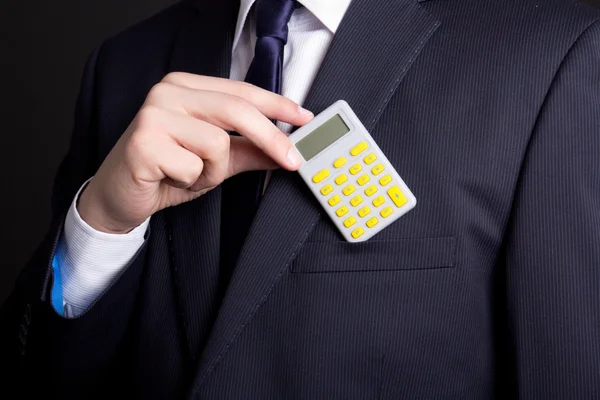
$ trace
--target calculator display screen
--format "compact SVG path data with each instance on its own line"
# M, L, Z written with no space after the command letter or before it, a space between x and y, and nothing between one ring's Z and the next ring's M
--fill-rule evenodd
M297 142L295 145L306 161L311 159L331 144L344 135L350 130L340 115L337 114L325 122L305 137Z

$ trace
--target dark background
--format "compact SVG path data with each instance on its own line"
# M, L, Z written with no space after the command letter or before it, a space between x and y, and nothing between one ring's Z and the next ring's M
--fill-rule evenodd
M50 222L50 197L53 179L59 163L66 152L72 124L74 106L84 62L93 48L106 38L172 4L177 0L107 0L97 1L75 0L49 1L2 0L0 8L0 117L2 137L0 152L2 226L0 230L0 305L9 293L17 274L41 240ZM600 0L584 0L590 4L600 6Z
M50 198L53 180L59 164L66 152L73 120L75 102L85 61L93 49L108 37L172 4L176 0L71 0L51 1L45 0L0 0L0 130L2 137L0 144L1 207L3 219L0 228L0 305L8 295L19 270L23 267L49 227L50 219Z

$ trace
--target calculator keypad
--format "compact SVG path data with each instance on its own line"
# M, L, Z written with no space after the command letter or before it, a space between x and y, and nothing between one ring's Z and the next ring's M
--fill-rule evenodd
M370 197L371 196L375 194L378 190L377 186L373 185L372 185L365 189L365 194Z
M339 217L341 217L348 213L349 209L347 206L343 206L336 210L336 215Z
M351 205L355 207L362 203L363 202L363 198L359 195L357 195L357 196L350 200Z
M345 196L349 196L351 194L355 191L355 186L351 184L350 184L346 186L342 191Z
M388 174L389 175L386 175L379 180L380 185L382 186L386 186L388 184L392 181L392 177Z
M379 175L384 170L384 166L381 164L379 164L374 167L373 167L371 171L373 175Z
M385 198L382 196L378 196L378 197L374 199L372 203L375 207L379 207L380 206L385 202Z
M354 230L353 230L351 234L354 239L356 239L363 235L364 233L364 232L363 228L359 227Z
M361 186L363 186L370 181L370 179L369 175L365 174L363 175L357 179L357 183Z
M321 171L314 175L312 179L314 183L319 183L328 177L329 175L330 174L328 169L325 169Z
M400 207L407 203L407 199L398 186L392 186L391 188L387 190L388 195L397 207Z
M388 206L381 210L380 215L385 218L386 218L390 215L391 215L393 211L391 207Z
M352 216L348 218L344 221L344 226L348 228L354 225L357 221L355 217Z
M365 206L358 211L358 215L361 217L364 217L371 213L371 209L367 206Z
M347 175L343 174L336 177L335 182L337 185L341 185L347 181L348 179Z
M375 217L374 217L370 219L366 222L367 227L371 228L378 224L378 219Z
M358 155L368 148L368 144L364 141L362 142L361 142L352 148L350 152L352 156L356 156Z
M343 226L352 230L351 235L355 240L363 235L366 229L371 229L379 224L379 217L386 218L394 214L394 208L400 208L408 202L407 198L398 186L395 185L382 189L394 181L390 173L383 174L385 167L382 163L374 163L378 159L376 154L372 152L360 158L356 158L369 148L368 142L364 141L357 144L349 150L350 159L342 155L335 159L331 165L341 173L334 178L335 185L340 186L344 185L341 189L341 194L348 199L343 200L342 196L336 194L328 199L328 204L333 207L338 206L334 214L339 218L343 218ZM331 172L327 169L323 169L312 177L313 183L320 183L329 177ZM320 192L324 196L330 195L336 189L330 182L320 188ZM365 188L360 190L370 199L369 205L364 205L364 198L359 194L355 194L357 185ZM361 218L362 227L357 217ZM378 195L380 187L383 191ZM374 183L366 185L373 180L374 178ZM374 217L372 212L378 213ZM343 201L348 203L339 204ZM372 204L374 210L370 209Z
M347 161L345 157L340 157L334 161L334 166L337 170L338 169L342 167L346 164Z
M362 170L362 166L359 164L354 164L349 170L349 171L352 175L356 175L357 174Z
M322 195L326 196L327 195L331 193L334 189L332 185L328 184L322 187L320 191Z
M332 197L328 200L329 205L334 206L340 202L341 200L341 199L339 195L336 195Z
M365 164L369 165L373 163L373 162L377 160L377 158L375 154L374 153L370 153L370 154L366 156L363 160Z

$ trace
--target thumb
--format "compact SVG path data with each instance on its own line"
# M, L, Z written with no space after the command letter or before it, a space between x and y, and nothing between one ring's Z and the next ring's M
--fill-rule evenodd
M238 136L232 136L230 144L229 171L229 176L235 175L245 171L260 170L270 170L279 168L279 165L246 138Z

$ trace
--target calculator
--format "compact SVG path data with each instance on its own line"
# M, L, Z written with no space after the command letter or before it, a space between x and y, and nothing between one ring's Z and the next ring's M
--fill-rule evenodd
M345 239L350 242L365 242L416 206L416 198L394 168L350 107L345 101L340 99L288 137L301 155L302 164L298 172Z

